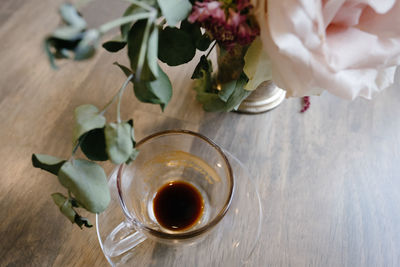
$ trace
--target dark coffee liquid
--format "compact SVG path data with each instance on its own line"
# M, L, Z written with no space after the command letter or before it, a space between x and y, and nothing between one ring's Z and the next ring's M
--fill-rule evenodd
M153 201L153 208L155 216L160 225L168 229L176 231L179 230L183 230L191 227L200 219L203 212L204 204L201 194L193 185L182 181L174 181L166 184L159 189L156 194Z

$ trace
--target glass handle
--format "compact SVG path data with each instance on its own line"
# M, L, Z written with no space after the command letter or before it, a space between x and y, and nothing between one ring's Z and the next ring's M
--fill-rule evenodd
M105 254L110 257L117 257L131 249L135 247L146 239L145 235L135 230L131 223L127 222L128 221L123 221L115 228L113 230L107 237L105 241L103 246Z

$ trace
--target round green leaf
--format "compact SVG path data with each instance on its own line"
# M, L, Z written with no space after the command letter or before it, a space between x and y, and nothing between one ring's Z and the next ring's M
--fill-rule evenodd
M88 228L92 227L92 226L88 219L80 216L77 212L73 209L75 200L67 198L67 197L60 193L55 193L51 195L55 204L59 207L64 216L66 216L72 223L76 223L81 229L83 225Z
M212 71L212 66L211 61L208 60L205 55L202 55L200 59L198 64L197 64L193 73L191 77L191 79L199 79L203 77L203 71L209 73L213 72Z
M131 69L136 72L138 71L139 67L139 59L141 53L145 53L145 60L144 60L140 77L135 78L145 81L153 80L157 77L157 73L152 73L152 67L149 66L149 61L153 58L148 58L150 52L150 56L157 53L153 51L148 51L148 49L152 50L157 49L153 44L155 37L152 37L152 41L153 42L149 43L149 37L145 38L145 33L147 25L147 20L138 20L132 27L129 32L127 40L128 50L128 56L130 61ZM144 41L145 46L141 46Z
M218 96L222 101L227 102L228 100L231 96L235 90L236 88L237 81L236 80L223 84L221 84L221 89L218 93Z
M240 104L251 92L244 89L244 85L246 84L248 80L247 76L243 73L240 75L239 79L228 84L224 84L222 90L217 93L212 91L212 83L210 83L210 73L206 72L202 69L203 77L197 80L194 87L197 93L196 97L199 102L203 104L203 109L207 111L214 112L228 112L237 109Z
M51 195L54 202L60 209L61 212L73 223L74 223L76 213L67 197L60 193L55 193Z
M202 38L202 35L199 23L190 23L186 18L185 20L181 22L180 29L184 31L188 34L189 34L192 40L192 43L195 44Z
M98 30L96 30L92 29L92 30L85 31L83 39L79 42L78 46L74 49L75 55L74 59L77 60L83 60L91 57L94 55L98 45L100 38L100 34Z
M96 161L105 161L109 158L108 157L106 150L104 128L98 128L100 129L95 129L90 131L85 135L81 137L80 147L82 151L88 159Z
M158 40L159 36L158 29L156 26L151 32L149 37L147 49L146 61L149 68L156 78L159 74L158 71Z
M189 14L192 9L192 6L189 0L157 0L159 6L162 12L162 13L166 19L168 24L172 26L176 25L178 22L186 18Z
M107 153L112 162L116 164L120 164L127 161L131 155L133 150L132 131L132 126L127 122L117 124L115 123L110 123L106 125L105 129L105 133L106 147Z
M123 17L141 13L145 13L148 12L141 7L135 4L132 4L126 9L123 15ZM128 33L133 23L127 23L120 26L121 35L124 40L128 39L127 38Z
M106 175L103 169L97 164L93 162L81 159L76 159L71 162L69 161L64 164L59 171L58 178L61 184L71 192L80 206L93 213L100 213L106 209L110 201L110 194L107 183Z
M132 71L127 67L123 65L118 63L119 62L114 62L113 64L119 67L124 73L128 78L132 73ZM130 81L133 83L133 80Z
M172 86L170 81L167 75L163 71L159 66L159 76L156 81L146 82L134 82L134 92L136 97L141 101L147 103L160 104L162 111L169 102L172 96Z
M63 26L58 28L51 34L52 39L53 38L60 39L60 40L73 41L81 40L83 35L81 29L68 26Z
M176 28L167 27L161 31L159 36L158 57L162 62L166 63L171 66L175 66L183 64L188 62L194 57L196 50L195 46L193 43L190 35L184 31Z
M134 83L134 92L136 97L141 101L147 103L160 104L162 111L170 100L172 96L172 86L170 81L168 77L158 65L157 65L159 76L157 80L149 82L150 81L137 81L131 80L132 83ZM131 75L132 71L128 68L116 62L113 63L118 66L125 74L127 76Z
M200 50L201 51L206 51L209 47L212 42L212 41L207 33L205 33L201 36L202 37L198 39L196 43L196 48Z
M62 18L65 23L69 25L73 26L77 28L84 29L86 26L86 22L81 16L74 6L73 5L68 3L65 3L60 6L59 11Z
M76 214L74 222L81 228L82 228L82 224L83 225L88 228L91 228L93 226L87 218L82 217L77 214Z
M59 170L64 163L66 161L49 155L39 154L33 154L32 157L32 163L34 167L43 169L53 174L57 175Z
M122 49L126 46L126 42L119 40L111 40L102 44L103 48L105 48L108 52L112 52L113 53L117 52Z
M76 124L74 130L73 137L73 141L76 142L80 137L80 136L89 131L98 128L102 128L105 126L106 120L104 116L100 114L98 109L94 106L89 104L85 104L80 106L75 109L75 116Z

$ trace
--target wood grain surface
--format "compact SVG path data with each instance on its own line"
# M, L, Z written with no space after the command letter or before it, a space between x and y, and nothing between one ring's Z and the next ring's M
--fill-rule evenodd
M233 113L205 113L196 101L190 77L194 64L166 69L174 86L174 97L163 114L158 106L141 103L135 99L131 90L127 91L123 101L122 118L134 118L137 139L159 130L184 127L206 135L238 157L245 165L256 173L254 179L260 192L263 208L262 230L259 243L248 266L400 266L400 75L397 76L395 85L379 94L372 100L358 99L352 102L341 100L329 94L311 98L311 109L300 115L301 103L300 99L288 99L273 111L258 115L248 115ZM61 61L59 71L51 70L42 48L42 38L59 24L57 10L60 0L1 0L0 7L0 207L0 266L108 266L101 251L94 228L82 230L65 219L52 202L51 193L63 190L55 177L31 166L31 153L44 153L66 158L70 155L72 148L73 109L86 102L102 107L121 85L125 77L111 64L117 60L125 64L127 60L124 54L109 54L101 48L92 60L84 62ZM122 14L125 4L106 5L107 0L93 2L82 10L92 26ZM224 262L219 266L236 266L231 262ZM111 110L108 118L115 118L115 111ZM113 166L105 165L108 173ZM88 216L94 223L94 216Z

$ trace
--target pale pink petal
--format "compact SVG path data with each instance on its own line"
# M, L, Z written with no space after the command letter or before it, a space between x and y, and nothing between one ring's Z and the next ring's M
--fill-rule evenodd
M368 5L358 3L354 3L354 1L346 1L337 12L334 13L329 16L333 16L333 17L330 24L334 24L342 26L352 26L357 25L362 14L362 13L367 6ZM328 28L329 24L326 24L326 28ZM325 12L324 15L325 17Z
M359 0L356 2L361 2L366 4L373 8L375 12L382 14L386 13L387 12L393 7L396 2L396 0Z
M335 70L340 70L346 68L350 68L354 69L361 68L381 68L390 65L396 65L400 64L400 37L396 38L380 38L373 34L354 28L342 28L344 29L332 30L328 29L327 36L327 41L328 51L326 56L328 64Z
M298 52L292 49L300 45L304 46L304 49L313 49L319 47L324 37L324 27L322 17L320 13L320 8L318 5L313 7L310 3L311 1L304 0L300 3L295 0L284 0L282 1L268 1L268 18L269 26L273 40L278 46L282 52L295 55ZM296 42L296 44L292 46L291 42ZM315 10L319 8L319 12Z
M368 7L375 11L375 13L382 14L387 12L392 9L396 1L394 0L346 0L348 1L340 0L328 0L324 5L323 10L323 14L326 28L331 23L340 25L345 26L353 26L358 24L360 17L366 8Z
M400 1L396 1L395 5L389 10L384 14L378 14L370 8L366 8L361 17L359 25L357 27L361 30L369 32L377 35L383 38L392 38L400 36Z
M325 28L327 28L332 21L335 17L338 11L342 6L345 2L347 0L323 0L322 3L322 13L323 15Z

